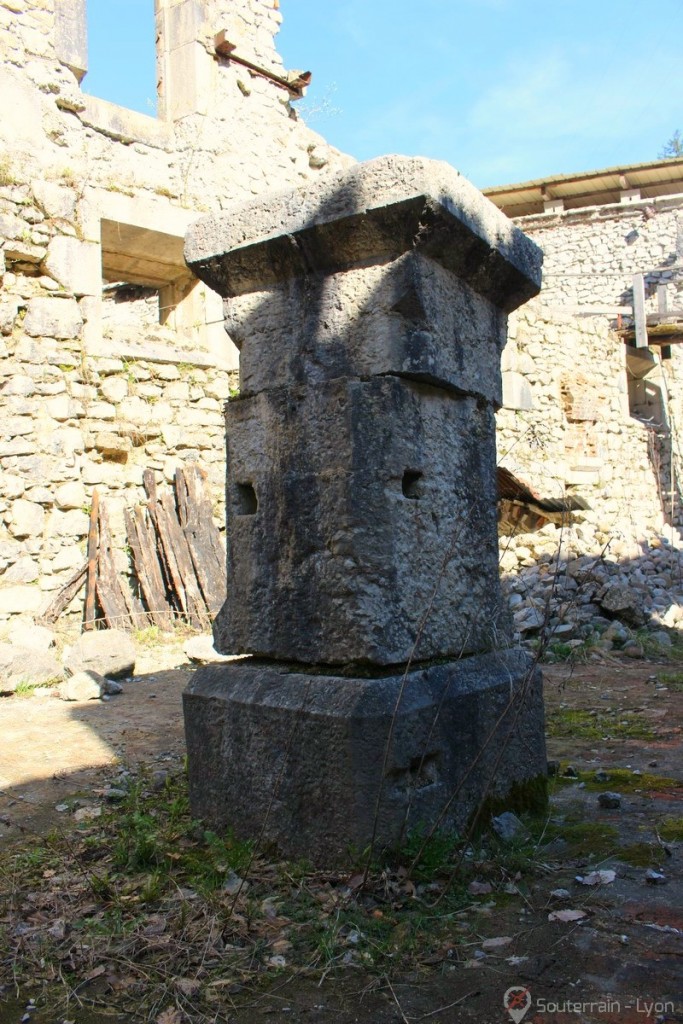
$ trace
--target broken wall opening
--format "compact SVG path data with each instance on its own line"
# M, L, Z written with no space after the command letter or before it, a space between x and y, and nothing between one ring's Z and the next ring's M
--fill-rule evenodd
M154 117L157 111L155 27L155 16L153 0L99 0L67 0L67 5L80 5L86 9L81 17L87 36L88 68L81 84L84 92L123 107ZM125 46L121 45L123 31L121 26L125 26ZM134 32L129 29L134 24Z
M625 360L627 380L629 412L632 417L653 426L662 427L666 422L665 404L661 366L656 356L648 349L636 349L628 345L625 350Z
M135 340L135 332L151 330L156 326L166 326L175 332L179 343L191 347L206 348L207 318L204 287L187 269L184 262L182 237L108 219L101 219L101 236L103 292L103 327L113 335L128 334Z

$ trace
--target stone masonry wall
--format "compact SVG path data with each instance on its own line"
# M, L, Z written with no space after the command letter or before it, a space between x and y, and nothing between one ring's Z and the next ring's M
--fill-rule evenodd
M683 307L683 204L678 196L625 207L609 206L519 218L517 222L545 251L542 295L510 319L509 341L502 359L509 403L498 414L498 460L544 498L582 497L591 508L574 516L572 524L559 530L551 524L536 533L501 538L501 564L519 637L535 636L547 618L548 587L560 586L551 603L553 635L580 643L595 630L603 633L611 620L594 596L615 579L628 583L643 616L633 618L633 626L649 617L672 624L683 615L681 485L683 466L680 432L683 421L683 353L673 344L670 359L661 360L658 348L634 350L616 333L619 306L624 314L632 301L632 274L645 273L648 313L656 310L656 285L666 283L669 308ZM577 597L576 566L593 574L591 594L582 603ZM643 386L649 396L643 406Z
M287 90L233 62L215 58L213 36L223 28L241 56L280 75L284 73L273 41L280 22L277 0L157 0L160 119L124 110L80 91L78 62L64 42L66 14L83 15L82 0L0 0L0 93L12 101L4 103L0 137L0 623L15 614L38 614L83 560L92 491L96 486L109 507L121 571L128 571L121 512L142 500L142 470L151 466L162 483L182 461L196 460L207 472L218 524L223 525L224 447L222 405L235 383L236 353L223 328L219 301L190 277L181 258L184 229L204 211L309 180L351 162L298 120ZM160 322L154 324L154 302L131 303L127 311L103 299L103 280L159 288Z
M644 273L648 311L656 312L656 290L658 283L667 285L669 307L683 306L683 210L681 200L666 197L632 204L598 206L559 214L534 215L518 218L519 226L543 248L545 254L543 303L558 312L569 306L577 313L580 306L630 306L632 299L632 276L636 273Z

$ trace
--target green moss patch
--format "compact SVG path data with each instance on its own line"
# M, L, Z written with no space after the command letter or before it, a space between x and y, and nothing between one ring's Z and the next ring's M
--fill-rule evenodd
M562 850L562 856L569 859L584 858L590 860L601 860L616 854L619 848L619 833L617 827L601 822L590 822L567 819L561 822L550 822L545 831L544 841L562 840L567 846Z
M668 842L683 842L683 817L676 818L674 817L666 817L658 826L658 832L661 838Z
M649 721L635 711L603 710L598 711L570 708L560 708L548 711L546 718L546 732L549 737L584 739L611 739L622 738L652 740L655 734Z
M662 850L658 845L647 843L637 843L621 847L617 853L618 859L634 867L654 867L661 863L662 857Z

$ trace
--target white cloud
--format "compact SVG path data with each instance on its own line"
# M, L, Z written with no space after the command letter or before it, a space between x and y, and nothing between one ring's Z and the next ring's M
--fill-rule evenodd
M652 57L624 61L622 55L598 53L587 48L572 54L556 49L539 55L523 54L508 63L497 82L476 100L467 113L468 149L479 151L477 178L485 178L487 184L515 178L517 168L529 164L529 153L535 151L547 162L557 160L556 171L578 169L570 154L592 147L612 148L616 152L636 134L642 134L643 126L667 125L671 119L675 120L678 101L669 84L679 76L678 59L668 53L653 64ZM547 166L540 174L552 172Z

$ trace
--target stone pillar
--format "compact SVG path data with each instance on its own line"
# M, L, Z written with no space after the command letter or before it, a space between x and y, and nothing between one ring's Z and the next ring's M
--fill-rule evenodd
M203 36L208 37L210 27L206 25L206 3L201 0L155 0L155 20L157 47L157 75L158 115L161 119L174 121L193 113L206 114L211 107L215 90L215 63L203 42Z
M55 6L55 50L58 61L69 67L80 84L88 69L88 52L86 0L61 0Z
M276 196L198 222L186 238L186 258L192 270L225 298L226 326L241 351L241 394L226 406L228 596L214 627L217 649L255 658L198 672L184 697L193 809L217 827L231 825L239 835L264 830L286 853L322 861L341 858L350 845L363 848L375 832L380 843L392 843L415 821L460 825L485 793L500 794L545 772L540 679L521 652L509 650L498 577L494 412L501 402L500 352L506 341L506 315L540 289L539 249L451 167L428 160L386 157L324 180L315 189Z

